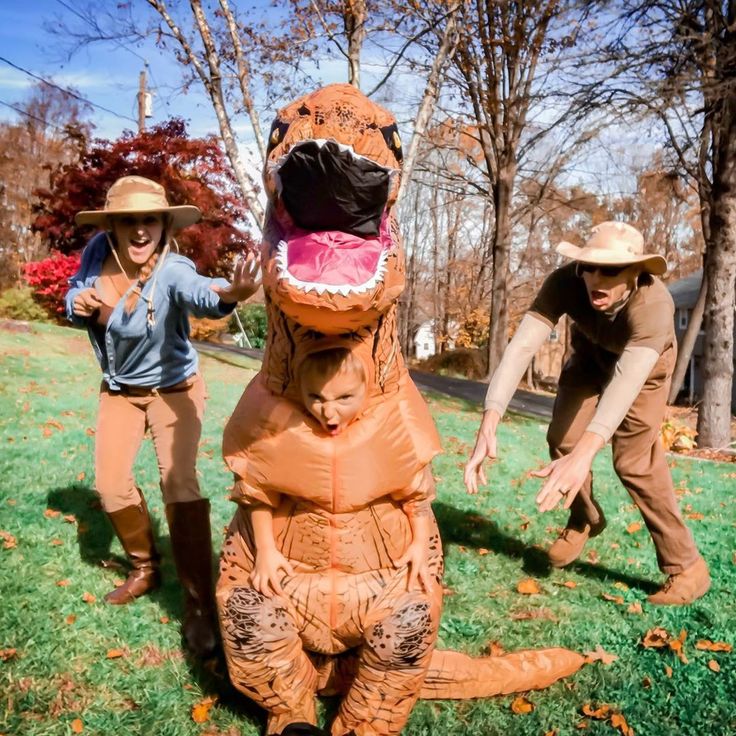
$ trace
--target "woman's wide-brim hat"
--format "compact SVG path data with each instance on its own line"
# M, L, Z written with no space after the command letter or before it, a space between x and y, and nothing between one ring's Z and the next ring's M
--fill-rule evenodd
M558 253L581 263L605 266L623 266L640 264L645 271L655 275L663 275L667 269L667 262L663 256L644 253L644 237L635 227L622 222L607 221L595 226L584 246L580 247L565 241L561 242L556 249Z
M125 176L114 182L108 191L104 207L100 210L82 211L75 216L75 223L80 226L87 225L106 226L108 217L118 215L146 213L165 213L170 217L172 228L182 228L195 223L201 218L201 211L194 205L169 206L164 188L156 182L140 176Z

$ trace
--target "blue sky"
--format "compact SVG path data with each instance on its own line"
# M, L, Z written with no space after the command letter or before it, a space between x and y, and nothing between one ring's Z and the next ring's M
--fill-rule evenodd
M63 87L71 86L87 99L116 113L95 109L91 117L96 127L95 135L114 139L125 129L136 128L138 79L145 60L149 63L148 86L154 90L153 117L147 122L152 125L176 114L188 121L190 135L202 135L218 132L217 124L209 103L195 82L186 94L176 90L181 84L182 67L169 55L160 53L152 41L140 47L117 47L111 43L83 48L68 58L65 38L48 31L49 26L58 27L60 19L74 23L75 19L69 7L79 6L78 0L3 0L0 4L0 56L29 71L53 81ZM0 102L14 105L26 98L35 80L0 60ZM343 59L321 60L319 74L323 82L345 81L346 66ZM245 120L233 120L241 144L247 147L252 135ZM20 116L4 105L0 104L0 121L17 121ZM270 8L270 0L250 0L249 6ZM145 17L151 17L143 0L132 0L133 7L139 4ZM114 0L103 0L103 7L115 10Z

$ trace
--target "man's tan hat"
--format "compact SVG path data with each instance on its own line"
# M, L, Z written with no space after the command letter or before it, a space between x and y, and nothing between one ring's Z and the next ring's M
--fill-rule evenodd
M201 211L194 205L169 206L164 188L156 182L140 176L125 176L114 182L108 191L103 210L81 211L74 217L77 225L95 225L103 227L107 224L107 218L112 215L135 214L147 212L166 213L170 216L173 228L181 228L197 222L201 217Z
M555 250L564 256L583 263L605 266L622 266L636 264L641 264L646 271L652 274L661 275L667 271L667 262L662 256L644 253L644 237L635 227L622 222L608 221L599 224L591 230L591 234L583 247L579 247L563 240Z

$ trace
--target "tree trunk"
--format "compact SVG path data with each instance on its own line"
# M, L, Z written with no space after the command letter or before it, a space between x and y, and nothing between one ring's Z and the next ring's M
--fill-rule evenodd
M711 218L711 241L708 245L705 273L708 282L706 302L706 333L703 365L704 389L698 417L698 441L701 446L723 448L730 444L730 430L734 351L734 304L736 292L736 100L730 95L723 102L714 161Z
M495 222L493 253L493 268L488 350L488 379L490 380L500 362L507 343L508 323L507 301L510 241L510 212L514 175L513 167L505 166L499 173L499 180L494 188Z
M702 324L706 300L708 280L706 274L705 267L697 299L689 319L688 326L680 344L668 399L668 404L674 404L681 389L685 378L695 344Z
M402 177L397 196L397 201L401 198L412 177L420 141L425 134L428 125L431 119L441 86L441 75L446 63L451 59L456 49L457 42L456 25L456 16L459 5L448 16L440 44L432 65L422 100L414 121L414 127L410 144L403 161L402 170Z
M347 58L348 62L348 83L360 89L360 55L366 32L367 9L365 0L345 0L343 7L343 17L345 32L348 42Z

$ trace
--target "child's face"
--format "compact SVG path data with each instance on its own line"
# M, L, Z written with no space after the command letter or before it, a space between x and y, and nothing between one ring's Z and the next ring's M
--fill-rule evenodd
M330 377L326 377L313 370L308 370L302 375L300 385L302 400L305 407L320 423L326 432L334 436L340 433L356 418L364 403L366 388L362 372L354 367L346 367Z

